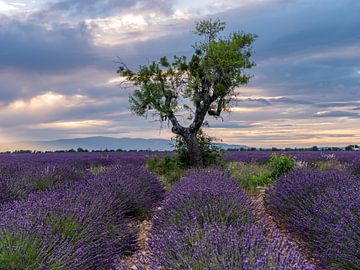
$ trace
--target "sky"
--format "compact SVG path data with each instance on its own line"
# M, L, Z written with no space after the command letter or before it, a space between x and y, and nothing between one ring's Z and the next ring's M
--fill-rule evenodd
M253 46L256 65L251 71L254 76L248 85L238 88L238 101L231 113L225 113L222 120L210 120L206 133L228 143L262 147L297 147L317 145L342 146L360 142L360 0L207 0L194 1L186 0L28 0L0 0L0 146L12 141L37 140L49 140L95 136L158 138L170 139L172 135L167 123L160 124L156 117L141 118L130 112L128 100L131 90L120 86L121 79L116 74L119 59L135 70L139 65L148 63L163 56L183 55L190 56L193 51L192 45L199 39L193 32L195 22L207 18L219 18L227 23L225 35L235 31L242 31L259 35Z

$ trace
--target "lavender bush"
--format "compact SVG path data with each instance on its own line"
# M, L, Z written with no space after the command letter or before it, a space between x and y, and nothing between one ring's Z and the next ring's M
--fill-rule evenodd
M155 215L149 246L152 256L147 258L141 258L140 262L145 260L151 269L235 269L250 269L255 270L264 269L315 269L312 265L305 262L303 256L281 237L277 231L272 231L270 236L265 233L265 222L255 223L255 214L249 199L235 181L226 173L219 170L209 171L199 170L190 173L178 182L169 194L161 210ZM119 263L116 269L130 269L123 263ZM137 263L137 269L146 269L145 264Z
M99 189L105 189L111 191L117 199L123 203L127 215L137 217L141 219L149 217L155 205L163 199L165 192L159 180L143 166L134 165L117 164L109 167L105 172L95 176L95 183Z
M300 253L292 248L277 232L273 231L270 240L265 236L263 228L254 224L246 226L241 234L238 229L231 226L205 224L200 227L198 223L190 224L180 231L176 228L170 227L165 230L162 235L157 235L153 237L149 247L154 256L150 260L151 269L192 269L196 270L205 269L211 270L216 269L262 270L269 269L300 269L298 270L314 269L314 266L305 262Z
M32 265L37 269L104 269L110 267L114 257L132 250L135 243L135 232L128 227L122 206L109 190L95 189L92 181L83 181L74 185L69 185L57 190L30 194L28 199L5 204L0 208L0 226L2 230L0 234L0 243L7 242L0 250L0 257L3 261L4 269L16 269L20 265L25 264ZM27 244L35 239L36 246ZM10 237L11 241L6 241Z
M110 167L115 164L139 168L144 165L145 160L150 153L141 153L58 153L36 154L4 154L0 155L0 190L2 191L0 195L0 204L12 200L25 199L29 193L36 191L42 191L65 183L72 182L91 177L95 174L100 174L105 171L107 167ZM143 173L144 169L140 169L139 173ZM156 156L156 153L151 154Z
M360 215L359 211L360 207L360 192L359 179L347 172L342 170L338 170L321 172L307 169L292 172L282 177L276 182L274 186L267 191L265 199L268 208L271 212L279 221L284 223L290 231L297 234L320 261L322 266L327 269L359 269L360 265Z
M65 163L51 164L37 164L34 166L30 163L23 165L15 171L10 174L3 176L1 180L0 187L6 195L0 195L0 204L7 201L24 199L32 192L45 190L62 183L71 182L80 180L84 177L84 173L72 167Z
M147 154L143 153L100 154L96 153L77 154L56 154L24 155L0 155L0 269L75 269L109 269L115 257L129 254L136 249L136 230L128 226L128 216L140 218L148 217L157 202L163 198L164 190L157 178L146 170L143 165Z
M223 171L219 170L206 171L204 170L196 170L189 173L179 181L169 193L164 203L162 210L158 212L154 218L153 225L155 232L160 232L170 226L175 225L180 228L189 224L193 223L206 224L204 223L215 224L223 224L227 226L231 226L241 227L242 224L253 222L254 218L252 212L252 208L250 200L245 193L233 178Z

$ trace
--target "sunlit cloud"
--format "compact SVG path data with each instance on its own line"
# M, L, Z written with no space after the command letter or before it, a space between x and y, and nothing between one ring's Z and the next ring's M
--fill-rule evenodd
M157 39L170 35L179 34L179 32L174 32L174 26L178 22L179 24L183 23L176 18L165 17L161 14L153 13L149 14L145 12L144 13L138 12L140 13L127 13L109 17L85 20L85 23L91 34L93 41L96 46L111 46L125 44L129 44L137 42L143 42L148 40ZM177 26L178 30L182 31L186 31L185 29L181 30L181 28Z
M0 1L0 14L3 13L7 13L11 12L10 13L17 10L16 4L14 5L13 3L12 5L8 4L3 1Z
M66 121L58 122L42 123L35 126L37 128L44 128L63 129L84 129L95 128L99 128L110 125L111 121L101 120L83 120L79 121Z
M35 1L17 0L0 0L1 25L0 30L0 101L0 142L12 139L44 139L82 137L99 135L119 137L152 137L171 138L170 124L159 122L157 117L140 118L129 112L128 96L134 88L126 87L124 78L115 75L117 66L114 62L118 54L130 67L136 67L165 55L190 55L196 38L191 34L196 20L219 17L226 20L228 31L242 30L260 35L254 45L256 67L248 72L254 76L248 85L237 88L231 113L226 112L217 120L207 118L210 125L206 132L227 142L253 146L340 145L358 143L360 134L360 93L359 89L360 69L359 63L360 45L357 26L360 22L357 12L360 6L357 1L335 1L327 0L321 3L314 1L257 0L199 0L100 1L42 0ZM184 115L179 117L182 123L186 121ZM337 14L347 14L345 20Z
M28 100L17 100L9 104L4 110L10 112L23 112L27 111L27 112L47 110L54 110L60 107L67 108L81 105L85 105L86 103L91 102L87 97L80 95L67 96L50 91L41 95L32 98Z

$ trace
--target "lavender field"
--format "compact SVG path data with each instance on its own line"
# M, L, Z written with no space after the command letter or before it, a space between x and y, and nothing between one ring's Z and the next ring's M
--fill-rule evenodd
M225 153L225 162L219 166L202 169L183 170L179 180L170 186L163 179L149 170L148 160L164 154L143 152L123 153L58 153L36 154L0 154L0 269L54 270L59 269L210 269L337 269L360 269L360 154L356 152L278 152L275 157L271 152L242 151Z

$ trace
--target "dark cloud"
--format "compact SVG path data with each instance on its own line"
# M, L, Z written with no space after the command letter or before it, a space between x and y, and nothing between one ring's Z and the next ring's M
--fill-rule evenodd
M124 10L132 9L137 10L149 10L147 11L155 10L160 11L166 14L170 14L173 1L169 0L101 0L103 1L95 0L60 0L53 2L48 6L47 11L54 12L59 12L63 14L67 14L69 16L76 16L77 19L84 18L95 18L101 16L108 16L119 13Z
M194 18L175 19L171 18L173 1L160 0L138 1L52 0L41 10L9 17L1 16L0 29L0 110L16 99L28 100L49 91L68 96L79 94L99 102L41 115L14 115L5 119L1 114L0 126L9 132L22 133L29 137L64 137L68 134L80 135L81 131L40 128L28 129L22 125L65 121L80 121L84 119L102 119L113 123L101 130L86 130L87 134L115 134L119 132L130 131L134 121L140 122L139 129L157 129L158 125L128 114L128 92L115 85L106 85L107 81L116 76L116 66L113 62L118 56L133 68L163 56L184 55L190 56L197 37L192 34ZM298 128L298 135L273 133L244 137L250 141L308 140L316 137L297 127L297 120L332 121L337 117L359 118L360 82L360 33L358 29L360 22L360 2L355 0L333 1L328 0L320 1L301 0L285 1L279 0L243 8L237 8L213 15L227 20L227 32L238 30L259 34L254 46L257 67L250 72L255 75L249 86L262 91L259 95L247 92L237 106L258 109L232 113L230 120L247 120L251 123L235 122L213 123L210 127L234 129L258 128L250 121L279 121L278 129ZM154 11L163 16L164 22L149 27L147 33L154 34L151 39L102 47L94 45L92 29L85 23L85 19L99 19L109 16L122 16L127 13L147 15ZM142 33L140 29L124 34L125 38L136 40ZM351 134L333 135L329 134L324 137L352 137ZM320 107L330 111L316 113ZM287 120L294 120L293 125L287 125Z
M254 11L248 14L241 9L232 10L225 15L232 29L242 29L247 32L255 33L259 36L254 44L255 56L257 66L252 73L256 76L250 85L268 88L269 95L304 95L314 101L325 98L329 101L351 100L360 97L360 90L353 85L360 85L360 76L352 76L355 70L359 69L360 34L358 27L360 20L358 13L360 9L360 2L352 0L338 1L325 0L320 2L295 0L293 1L279 1L270 5L260 6Z
M18 69L27 70L30 72L38 71L55 73L64 69L70 70L94 64L96 61L97 56L92 53L92 46L89 40L89 36L84 25L80 23L74 25L62 24L53 24L46 27L44 23L38 22L24 21L20 19L3 17L0 27L0 38L1 42L0 59L0 69Z

